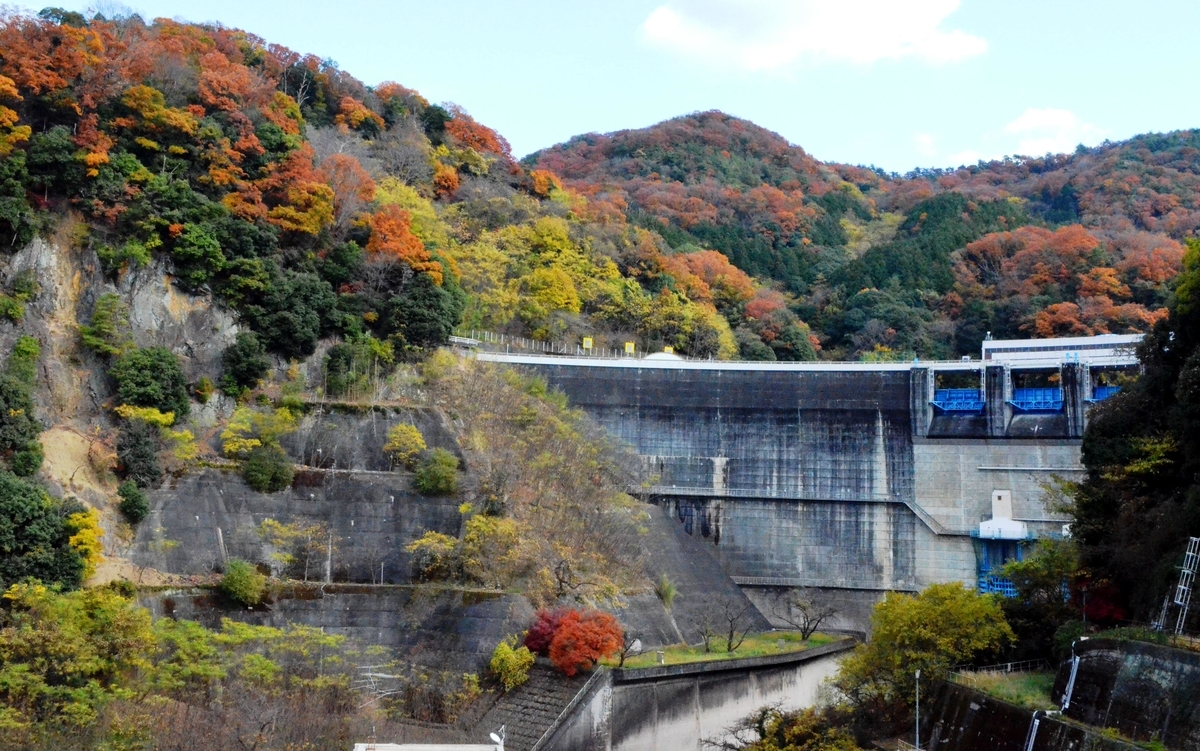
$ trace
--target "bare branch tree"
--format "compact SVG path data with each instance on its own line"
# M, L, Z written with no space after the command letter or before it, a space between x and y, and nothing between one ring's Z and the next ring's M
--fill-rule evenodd
M720 622L723 628L723 636L725 643L726 652L732 653L742 645L748 633L751 622L747 615L752 605L748 602L726 601L722 606Z
M791 590L776 595L772 608L773 615L797 629L805 641L820 628L821 624L837 615L840 611L831 605L809 597L799 590Z

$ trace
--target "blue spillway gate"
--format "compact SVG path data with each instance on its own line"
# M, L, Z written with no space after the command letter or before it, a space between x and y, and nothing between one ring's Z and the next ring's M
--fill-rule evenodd
M1093 398L1089 401L1097 402L1102 401L1116 394L1121 390L1119 386L1096 386L1093 390Z
M978 414L982 413L986 404L983 393L980 389L937 389L931 403L934 407L943 412L960 413L971 413Z
M1059 386L1049 388L1020 388L1014 389L1013 398L1008 402L1017 410L1024 412L1061 412L1063 408L1063 391Z

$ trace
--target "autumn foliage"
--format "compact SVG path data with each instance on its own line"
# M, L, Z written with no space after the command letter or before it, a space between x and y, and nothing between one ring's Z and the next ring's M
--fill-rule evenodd
M384 206L370 218L370 222L372 233L366 249L370 254L404 262L415 271L428 273L439 286L442 282L442 266L432 261L422 242L411 230L410 213L393 204Z
M590 670L602 658L619 652L623 646L624 632L614 617L602 611L566 609L542 610L537 613L535 622L526 634L524 645L536 654L549 657L554 665L567 676L572 676L581 671Z

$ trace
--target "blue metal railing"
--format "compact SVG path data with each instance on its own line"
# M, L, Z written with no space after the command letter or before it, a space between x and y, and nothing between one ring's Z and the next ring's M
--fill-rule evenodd
M1007 598L1012 598L1017 596L1017 591L1014 584L1007 578L984 572L980 572L978 583L979 592L983 594L997 594Z
M986 404L982 390L976 389L936 389L934 399L930 402L934 407L943 412L966 413L982 413Z
M1102 401L1116 394L1121 390L1119 386L1095 386L1093 389L1093 395L1091 401L1096 402Z
M1057 386L1050 388L1020 388L1014 389L1013 399L1008 402L1016 409L1023 412L1061 412L1063 408L1063 390Z

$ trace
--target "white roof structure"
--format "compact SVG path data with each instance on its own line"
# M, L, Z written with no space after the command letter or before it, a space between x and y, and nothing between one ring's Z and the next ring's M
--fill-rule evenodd
M1123 335L1106 334L1088 337L1071 337L1025 340L985 340L982 345L982 357L984 361L999 362L1017 365L1032 364L1051 361L1056 362L1073 361L1098 366L1122 366L1137 364L1135 349L1143 338L1143 334Z

